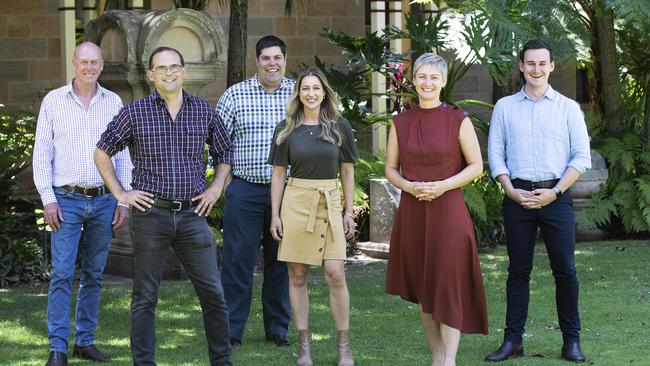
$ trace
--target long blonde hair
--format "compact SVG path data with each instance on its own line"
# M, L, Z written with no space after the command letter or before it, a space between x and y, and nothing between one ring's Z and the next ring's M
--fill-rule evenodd
M339 101L334 91L329 84L325 76L319 68L312 67L303 71L299 76L297 80L292 94L286 105L286 125L278 134L276 141L278 145L285 141L294 130L303 124L304 116L304 106L300 99L300 90L303 79L308 76L314 76L318 78L323 88L325 94L320 106L319 120L322 126L320 138L325 141L340 146L342 143L342 138L340 133L336 127L337 120L341 116L338 110Z

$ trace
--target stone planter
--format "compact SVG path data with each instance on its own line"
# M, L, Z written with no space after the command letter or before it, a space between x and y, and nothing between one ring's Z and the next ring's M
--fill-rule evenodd
M574 211L577 216L589 203L592 196L598 192L608 179L608 171L605 160L597 151L592 149L591 152L591 159L592 167L585 172L572 186L570 189ZM576 228L576 240L581 241L599 240L604 238L604 234L600 229L594 228L584 227L577 223Z

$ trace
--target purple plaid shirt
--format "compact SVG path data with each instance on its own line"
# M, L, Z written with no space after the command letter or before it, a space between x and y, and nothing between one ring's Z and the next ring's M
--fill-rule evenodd
M175 200L187 200L203 192L208 187L205 177L204 154L205 144L210 145L210 154L220 163L232 164L233 154L231 141L215 111L206 102L183 91L183 103L175 121L172 120L165 102L155 90L153 93L124 107L108 125L96 146L111 156L128 146L133 166L132 188L153 193L156 197Z

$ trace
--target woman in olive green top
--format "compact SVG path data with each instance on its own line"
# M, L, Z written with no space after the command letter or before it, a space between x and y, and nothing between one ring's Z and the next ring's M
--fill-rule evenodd
M349 122L340 116L337 107L338 101L321 70L311 67L300 75L286 109L286 120L277 125L268 163L274 165L271 185L272 217L270 230L275 239L281 241L277 259L288 262L290 300L298 335L299 353L296 365L303 366L312 365L311 350L311 336L308 326L308 310L309 304L307 286L310 265L322 265L330 291L330 307L338 332L339 365L344 366L354 365L349 342L349 295L345 278L344 263L346 256L346 240L354 235L355 225L352 215L352 203L354 187L354 175L353 164L359 158ZM345 203L343 209L337 179L340 171ZM291 177L285 187L288 166L291 170Z

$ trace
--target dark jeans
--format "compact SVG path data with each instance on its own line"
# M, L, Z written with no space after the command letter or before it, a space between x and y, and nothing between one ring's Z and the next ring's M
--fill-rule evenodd
M579 342L580 323L578 305L579 286L574 261L575 239L575 224L570 192L566 192L561 198L540 209L534 210L525 209L507 197L504 200L504 223L506 232L509 261L507 288L507 309L504 339L521 345L528 312L530 274L532 270L535 241L539 227L543 236L556 286L556 306L559 323L565 343Z
M256 253L261 243L263 247L264 257L264 279L262 289L262 298L264 325L266 334L286 335L290 317L290 307L288 295L288 278L286 262L277 261L278 243L270 236L270 189L268 185L251 183L244 180L235 178L228 187L226 193L227 200L224 211L224 229L223 284L230 320L230 337L241 341L250 310L253 290L253 275Z
M204 218L196 215L191 208L176 212L162 208L153 207L145 212L132 209L130 217L132 238L134 247L134 262L135 276L132 294L131 313L131 348L134 365L155 365L154 357L155 349L155 309L158 299L158 293L166 256L170 245L186 270L200 300L211 365L231 365L231 348L228 337L229 333L227 311L216 258L214 237Z

